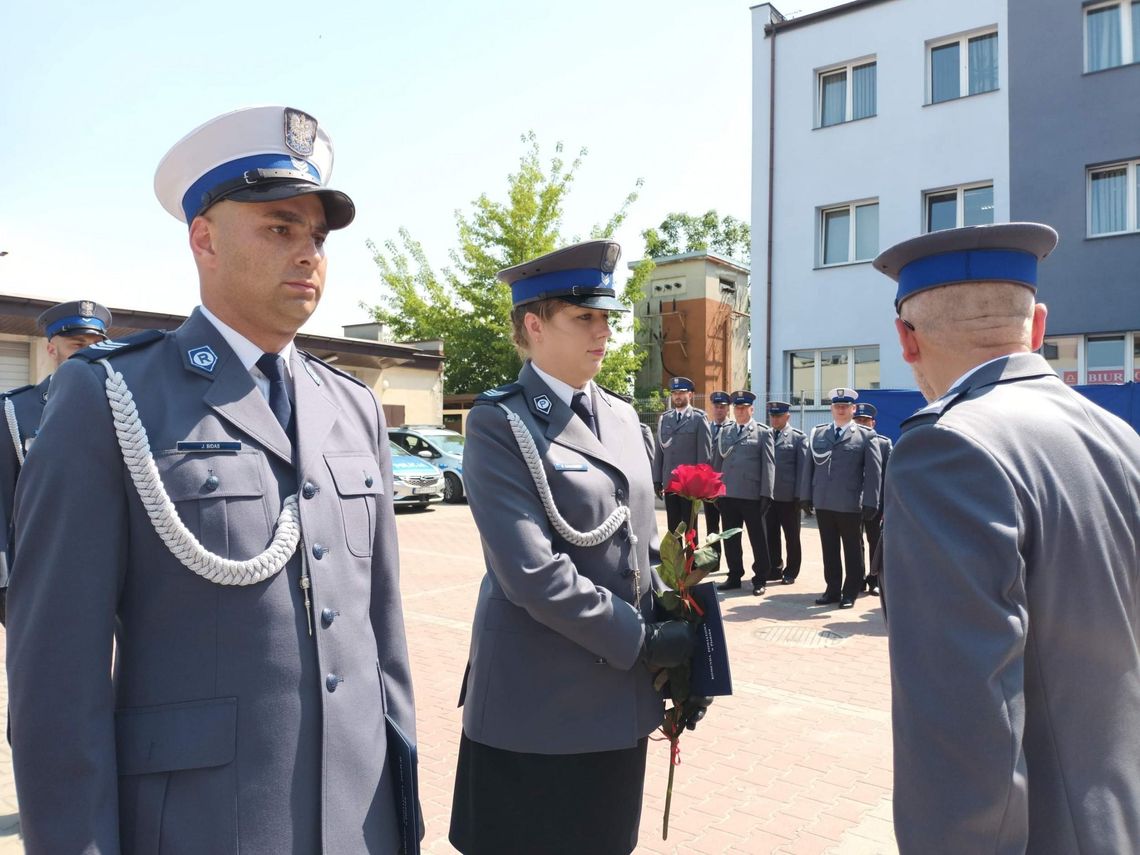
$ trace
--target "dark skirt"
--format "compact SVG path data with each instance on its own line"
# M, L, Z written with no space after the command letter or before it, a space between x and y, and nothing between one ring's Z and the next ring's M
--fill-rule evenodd
M637 844L643 792L647 742L643 737L634 748L612 751L559 755L510 752L474 742L461 735L449 840L463 855L629 855Z

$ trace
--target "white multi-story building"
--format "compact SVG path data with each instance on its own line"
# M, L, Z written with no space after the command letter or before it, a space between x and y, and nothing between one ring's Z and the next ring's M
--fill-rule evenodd
M894 328L893 284L869 263L883 248L927 230L1010 220L1009 106L1007 96L1006 3L1002 0L856 0L830 10L786 20L770 2L753 7L752 382L760 396L785 399L808 408L822 408L829 387L914 388L913 376L901 357Z

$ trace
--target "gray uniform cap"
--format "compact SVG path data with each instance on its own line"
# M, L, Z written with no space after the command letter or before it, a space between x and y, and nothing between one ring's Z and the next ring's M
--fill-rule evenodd
M513 306L517 306L541 300L555 298L583 307L622 312L630 311L617 297L612 275L621 253L620 244L611 240L593 240L563 248L518 265L499 271L498 278L511 286Z

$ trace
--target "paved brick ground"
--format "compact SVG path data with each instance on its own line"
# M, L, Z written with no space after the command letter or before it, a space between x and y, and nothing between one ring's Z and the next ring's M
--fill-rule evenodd
M669 840L660 839L669 750L663 742L651 744L638 853L696 853L722 855L774 853L859 855L896 852L891 819L890 697L885 633L877 598L861 598L849 612L817 607L811 602L822 590L822 569L817 533L810 527L804 530L805 564L796 586L773 586L762 600L737 592L724 599L736 695L716 701L704 723L682 739L682 764L677 768ZM483 570L478 538L466 504L401 513L398 520L402 559L405 613L417 695L422 797L427 828L424 852L451 853L447 832L461 715L455 704L465 660L475 596ZM22 851L17 836L15 796L7 744L0 744L0 855Z

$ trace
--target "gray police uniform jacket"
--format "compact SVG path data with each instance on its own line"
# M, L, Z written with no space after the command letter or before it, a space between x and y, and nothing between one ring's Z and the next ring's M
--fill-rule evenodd
M216 585L185 568L160 542L124 466L104 389L105 368L74 356L56 373L43 424L17 489L17 558L10 594L7 659L17 787L24 840L29 853L266 853L394 853L399 848L384 718L386 712L414 739L414 710L400 599L390 454L381 410L370 390L309 356L296 351L291 363L298 448L293 447L250 375L213 325L198 310L178 329L145 346L105 351L133 393L163 483L182 520L208 550L231 559L248 559L265 549L285 496L298 492L303 544L279 575L246 587ZM313 626L311 638L300 585L302 552L310 565ZM238 451L206 450L219 441L241 443Z
M750 500L773 497L775 470L773 433L768 426L751 421L739 432L736 424L726 425L720 430L717 441L713 446L713 468L722 474L722 482L725 486L725 497Z
M16 436L12 432L11 427L5 415L0 426L0 527L0 588L8 587L13 548L12 530L15 490L21 467L16 451L17 443L26 456L37 434L48 395L51 379L50 375L38 384L26 386L11 390L0 397L0 406L4 405L4 400L10 400L16 421Z
M469 412L464 453L465 478L471 511L482 539L486 568L474 615L468 672L462 699L464 732L472 741L518 753L569 754L630 748L662 723L663 697L652 688L653 677L639 659L646 621L653 619L655 599L650 586L663 587L652 567L660 559L649 461L635 411L623 400L598 388L593 407L601 441L545 384L527 362L517 383L489 393L519 416L533 438L557 508L573 528L582 533L599 526L620 504L629 506L635 542L625 527L595 547L572 546L554 530L502 408L482 402Z
M789 425L779 432L773 431L775 466L775 478L772 498L776 501L785 502L808 500L811 495L809 456L807 437L802 431Z
M680 465L706 464L711 462L712 456L710 427L706 413L698 408L690 408L689 415L678 420L672 410L662 415L658 425L656 446L652 474L653 482L667 486L673 469Z
M836 443L832 422L814 427L809 440L809 458L811 493L810 500L817 509L839 512L860 512L862 508L878 509L882 482L882 466L879 447L872 439L874 431L851 421L841 439Z
M900 849L905 853L1140 853L1140 461L1140 437L1126 424L1064 385L1038 354L1017 354L980 368L951 393L908 419L892 455L885 507L884 573L893 692L895 830Z

